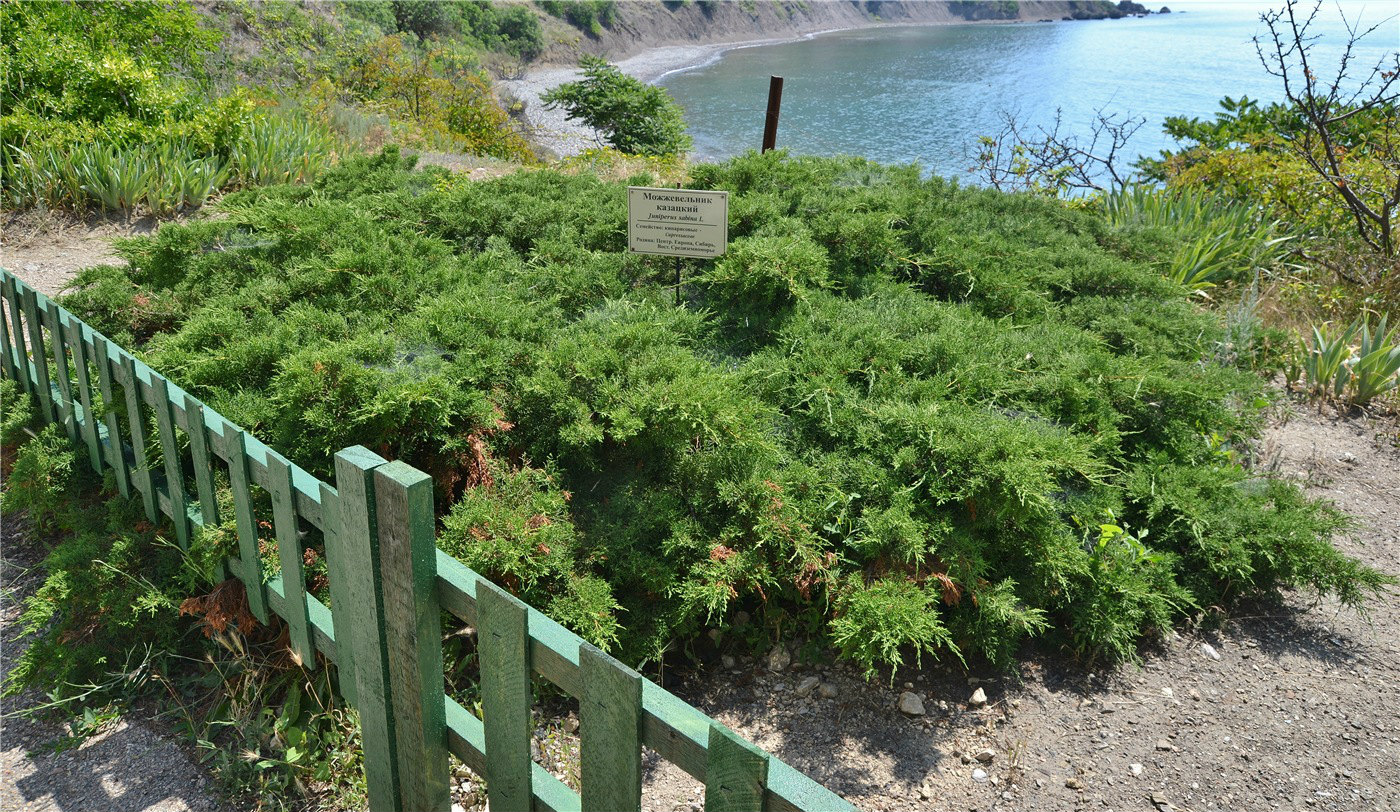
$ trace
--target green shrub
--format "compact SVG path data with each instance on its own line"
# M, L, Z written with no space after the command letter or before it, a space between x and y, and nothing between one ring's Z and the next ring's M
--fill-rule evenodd
M1387 579L1330 548L1337 517L1290 486L1244 470L1227 452L1259 429L1260 378L1218 362L1226 331L1152 264L1161 238L1052 201L978 190L863 161L754 154L695 169L691 186L730 192L734 240L725 258L686 270L688 305L675 307L672 263L625 252L625 184L542 170L460 185L391 151L346 161L306 186L255 187L224 199L225 219L169 227L118 246L129 265L84 271L65 303L106 333L129 337L153 367L310 470L328 477L333 451L359 442L435 476L445 548L630 662L652 658L743 608L777 630L810 629L868 668L927 655L1007 659L1028 636L1044 636L1085 656L1134 657L1139 640L1202 608L1295 583L1359 599Z
M663 88L649 85L623 73L616 67L597 57L586 56L579 61L585 77L579 81L563 84L543 94L540 99L549 107L559 106L566 110L570 120L578 119L596 130L610 145L627 154L648 155L674 155L683 153L691 147L681 109Z

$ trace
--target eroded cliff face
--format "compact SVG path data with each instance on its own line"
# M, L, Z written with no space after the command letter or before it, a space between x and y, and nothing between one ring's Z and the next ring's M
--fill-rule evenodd
M1090 0L1054 0L933 2L929 0L847 0L724 2L660 2L656 0L624 0L617 4L616 17L611 26L588 33L550 16L543 20L549 44L541 62L571 65L583 52L620 60L650 48L669 45L710 44L796 37L822 31L895 23L918 23L1005 22L1120 17L1127 13L1113 3Z

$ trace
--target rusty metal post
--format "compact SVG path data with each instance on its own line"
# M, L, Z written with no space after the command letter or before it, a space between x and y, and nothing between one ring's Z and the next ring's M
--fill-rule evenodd
M770 76L770 82L764 132L761 151L766 152L775 148L784 77Z

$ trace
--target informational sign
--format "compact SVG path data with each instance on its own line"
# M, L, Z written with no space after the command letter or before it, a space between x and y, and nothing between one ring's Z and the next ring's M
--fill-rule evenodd
M727 245L728 193L723 191L696 190L643 187L629 187L628 246L631 252L671 256L708 258L724 255Z

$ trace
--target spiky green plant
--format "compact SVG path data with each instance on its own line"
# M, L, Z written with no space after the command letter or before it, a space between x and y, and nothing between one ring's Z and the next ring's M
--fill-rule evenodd
M1369 319L1361 319L1359 346L1349 365L1352 385L1350 399L1358 405L1365 405L1381 395L1400 387L1400 347L1394 334L1388 331L1388 315L1383 315L1375 331L1371 331Z
M1281 222L1263 220L1253 207L1220 196L1189 189L1167 190L1137 185L1124 188L1106 195L1103 202L1105 214L1112 225L1120 229L1157 229L1168 233L1179 244L1164 267L1165 274L1174 281L1195 290L1207 289L1227 280L1248 278L1256 272L1270 270L1284 263L1294 235L1284 234Z

